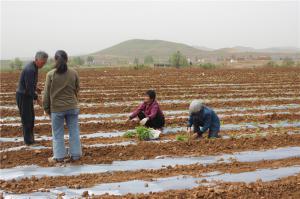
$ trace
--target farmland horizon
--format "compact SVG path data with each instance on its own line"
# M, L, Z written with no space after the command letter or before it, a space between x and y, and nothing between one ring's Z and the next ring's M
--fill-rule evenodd
M231 51L231 53L250 52L269 53L300 53L300 47L294 46L267 46L263 48L255 48L251 46L245 46L237 44L237 45L226 46L219 48L213 48L209 46L205 46L200 44L189 44L183 43L176 41L169 41L161 39L152 39L136 38L134 39L130 39L119 42L117 42L114 44L105 48L88 52L85 52L77 54L69 54L69 56L83 56L92 55L96 53L101 52L126 42L135 41L139 40L140 41L146 41L150 42L153 41L157 41L175 43L182 45L185 45L195 49L208 52L227 51ZM32 51L32 56L26 56L16 55L12 57L4 58L1 57L0 61L10 60L15 58L19 58L24 61L31 60L34 56L37 50L36 51ZM55 55L55 51L51 52L52 51L48 52L42 48L38 50L43 50L47 52L51 58ZM176 52L176 49L174 49L174 52Z

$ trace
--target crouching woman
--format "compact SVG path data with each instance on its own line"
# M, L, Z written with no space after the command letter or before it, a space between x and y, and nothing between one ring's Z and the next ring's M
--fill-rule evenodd
M144 102L130 115L129 120L133 121L137 117L140 122L141 125L145 125L147 127L159 130L162 130L165 124L165 118L163 113L157 101L156 100L156 92L153 90L148 90L145 94Z
M71 160L79 160L82 154L82 153L78 120L79 111L78 104L79 80L78 74L75 70L68 68L67 62L68 58L66 51L58 50L55 55L55 68L49 72L47 74L45 85L44 98L43 102L44 110L51 118L52 127L53 147L53 157L49 158L49 162L59 162L64 161L65 158L71 158ZM69 134L69 153L68 155L65 147L64 136L64 120L68 128Z
M215 112L210 108L204 105L203 104L200 100L193 100L190 105L189 108L189 113L188 130L191 131L191 127L193 126L194 132L195 133L193 137L194 139L198 139L202 138L203 133L205 133L208 129L208 137L211 138L218 138L219 136L220 126L220 122L219 118Z

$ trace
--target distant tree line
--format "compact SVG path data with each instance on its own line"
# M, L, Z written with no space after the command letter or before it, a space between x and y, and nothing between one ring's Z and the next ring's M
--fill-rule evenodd
M154 60L152 56L150 55L149 55L145 57L144 60L144 64L153 64L154 62Z
M300 62L297 62L297 63L292 59L287 57L283 59L282 60L281 64L274 61L269 61L266 65L266 66L271 67L291 67L295 66L299 67L300 66Z
M191 66L192 64L185 55L183 55L179 50L170 55L168 60L168 64L164 62L163 63L155 62L155 61L152 55L145 56L143 62L140 62L139 58L135 57L133 61L133 67L136 69L141 69L152 65L160 67L165 67L167 66L179 68L182 67ZM95 58L92 56L80 57L82 56L75 56L70 59L68 63L70 67L89 66L95 65ZM287 57L282 59L281 62L270 61L265 65L268 67L291 67L295 66L300 67L300 61L296 62L292 59ZM13 70L21 70L24 63L20 58L15 58L9 62L9 67ZM216 65L215 63L211 63L207 62L208 63L200 63L193 65L206 69L212 69L218 67L223 65ZM49 58L47 63L43 69L44 71L48 71L52 69L56 61L52 58Z
M169 64L163 64L166 65L173 66L177 67L177 68L186 66L190 65L190 64L185 56L179 51L178 51L169 56ZM148 55L144 57L144 62L142 63L140 63L139 59L136 57L134 58L133 63L135 69L140 69L148 66L152 64L156 65L158 64L154 64L155 62L153 56L149 55Z
M22 69L23 63L19 58L15 58L15 59L10 61L9 66L12 70L16 70L14 69L21 70Z
M188 66L189 64L187 58L179 51L177 51L177 52L171 55L169 59L169 63L173 66L177 67L177 68L185 66Z
M150 55L146 56L144 58L144 63L140 63L139 59L136 56L133 61L134 67L132 68L137 69L141 69L145 68L154 63L154 60L152 56Z
M90 66L95 64L95 60L93 56L87 56L85 59L79 56L76 56L72 58L70 64L74 66L81 66L86 65Z

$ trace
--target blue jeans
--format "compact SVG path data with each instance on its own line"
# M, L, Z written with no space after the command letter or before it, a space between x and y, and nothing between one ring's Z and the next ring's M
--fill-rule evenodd
M70 155L74 160L79 159L82 154L80 139L79 125L78 122L79 109L71 109L73 110L69 110L61 112L55 112L51 113L52 130L53 144L53 150L54 158L57 159L62 159L66 157L68 155L66 151L64 139L64 122L66 119L66 124L68 128L69 132L69 145L70 149L69 151Z

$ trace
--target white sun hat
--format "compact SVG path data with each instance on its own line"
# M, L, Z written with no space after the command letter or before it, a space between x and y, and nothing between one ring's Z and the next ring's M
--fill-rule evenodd
M189 114L190 114L200 111L203 105L203 101L201 100L194 100L190 103L189 110Z

